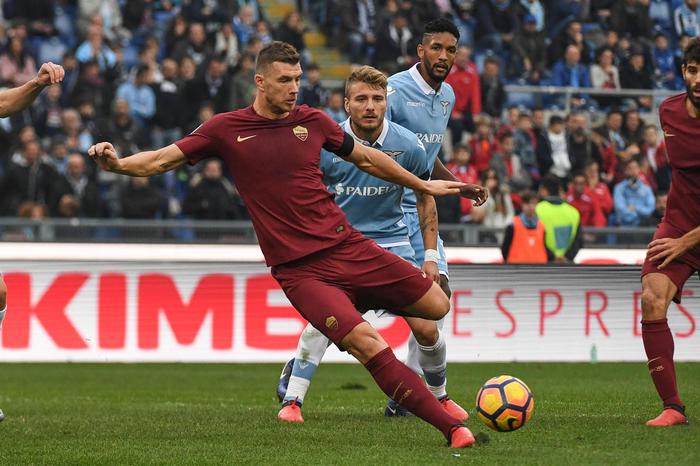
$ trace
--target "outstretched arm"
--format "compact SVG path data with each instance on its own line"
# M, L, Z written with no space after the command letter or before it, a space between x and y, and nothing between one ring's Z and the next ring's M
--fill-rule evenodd
M0 93L0 118L4 118L27 108L32 103L45 87L62 82L64 75L64 71L61 66L49 62L42 65L36 77L21 86Z
M460 193L460 188L465 187L464 183L452 181L430 181L422 180L406 170L402 167L390 157L379 150L366 146L355 141L353 150L347 158L345 159L354 164L360 169L372 175L390 182L410 188L416 191L435 196L442 196Z
M463 188L461 188L460 193L461 196L475 201L474 206L482 206L486 201L488 197L488 190L481 186L474 184L465 184ZM450 170L445 167L439 157L437 156L434 164L431 178L436 180L459 181Z
M147 177L157 175L168 171L183 165L186 161L185 155L177 145L173 144L157 150L140 152L131 156L120 159L117 154L115 149L111 143L107 142L101 142L90 147L88 153L103 170L131 176L142 177Z

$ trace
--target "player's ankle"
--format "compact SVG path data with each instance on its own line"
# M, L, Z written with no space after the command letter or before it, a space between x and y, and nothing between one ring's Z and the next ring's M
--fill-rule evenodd
M669 403L664 405L664 409L672 409L684 415L685 417L685 406L683 405L673 403Z

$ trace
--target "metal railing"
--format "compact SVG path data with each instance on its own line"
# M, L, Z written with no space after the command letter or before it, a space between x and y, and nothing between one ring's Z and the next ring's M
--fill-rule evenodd
M93 242L144 243L254 244L258 241L250 221L149 220L105 219L66 219L48 218L39 220L10 217L1 217L0 222L0 241L52 242ZM606 227L583 229L586 247L626 248L647 246L654 232L654 227L635 228ZM440 227L441 236L448 246L499 246L502 239L503 229L469 224L443 224Z

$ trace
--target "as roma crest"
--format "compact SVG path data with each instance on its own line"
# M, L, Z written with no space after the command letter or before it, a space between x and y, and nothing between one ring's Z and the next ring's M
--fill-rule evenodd
M293 132L296 137L302 141L306 141L308 137L308 131L305 127L299 126L297 126L293 128Z

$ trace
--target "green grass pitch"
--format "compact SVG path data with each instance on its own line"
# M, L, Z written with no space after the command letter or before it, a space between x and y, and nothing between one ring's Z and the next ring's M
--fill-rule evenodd
M389 419L381 416L385 399L360 365L321 365L304 407L305 425L291 425L278 422L274 390L281 365L107 364L0 364L0 405L8 417L0 425L0 465L67 465L158 464L169 465L238 464L263 465L316 464L431 465L436 464L543 465L618 464L641 465L700 465L700 364L678 364L681 392L689 409L690 425L665 429L646 428L642 423L659 412L659 403L644 364L451 364L448 371L450 395L470 411L469 427L476 433L488 433L488 439L468 450L449 450L439 432L415 418ZM536 399L533 420L518 432L492 433L474 415L474 398L480 384L499 373L518 376L530 386Z

